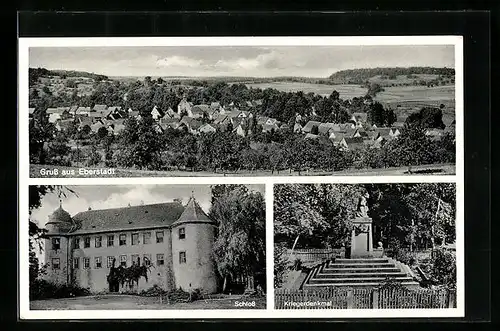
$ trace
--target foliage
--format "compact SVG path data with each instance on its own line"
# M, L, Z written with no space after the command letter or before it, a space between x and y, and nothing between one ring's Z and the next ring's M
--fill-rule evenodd
M220 275L226 279L243 274L253 274L265 268L265 203L262 194L258 192L251 192L242 186L238 186L231 189L218 189L219 196L215 198L210 210L210 215L212 219L218 220L219 224L218 229L218 235L214 243L213 254Z
M369 123L374 124L380 127L386 126L387 127L391 127L396 120L396 116L393 110L389 108L384 108L382 104L378 102L375 102L371 104L367 113L367 119Z
M289 263L289 258L287 252L288 251L286 247L283 243L276 243L274 249L274 288L280 288L284 282L284 278L288 269Z
M432 261L432 270L431 272L432 278L437 284L441 284L450 287L456 287L456 257L454 253L443 249L436 249L434 253Z
M414 124L426 128L435 128L444 129L445 126L442 120L442 111L440 108L430 107L424 107L419 111L411 114L407 117L406 122L408 124Z
M118 138L119 143L117 151L117 164L123 167L135 167L141 169L149 169L158 170L160 167L160 160L161 140L158 133L154 128L154 122L150 115L138 121L134 118L128 118L125 122L125 128L120 134Z
M295 270L301 270L302 264L302 260L300 258L296 258L293 263L292 269Z
M56 298L65 298L79 296L86 296L91 294L89 290L75 285L69 284L55 284L42 279L37 279L30 283L29 292L30 290L30 300L38 300Z
M151 267L144 264L140 265L134 261L130 267L125 267L121 266L115 267L116 259L113 259L113 264L107 277L107 282L110 284L119 284L123 287L126 283L129 288L133 288L135 283L138 287L139 283L139 279L144 278L148 282L148 273Z
M274 222L275 241L285 243L290 249L296 241L298 247L315 247L322 248L343 246L351 228L350 220L354 214L356 207L355 195L357 188L352 185L286 184L288 185L275 185Z
M380 92L382 92L385 90L379 84L375 83L368 82L366 85L368 89L367 94L367 96L374 97Z
M454 76L456 71L452 68L417 67L394 67L392 68L384 67L382 68L352 69L337 71L329 77L329 80L337 84L360 84L373 77L381 75L390 76L426 74L430 74L448 76Z

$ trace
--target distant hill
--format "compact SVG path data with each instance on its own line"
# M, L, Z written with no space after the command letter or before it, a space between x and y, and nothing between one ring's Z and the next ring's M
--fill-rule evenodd
M29 74L30 82L36 82L40 76L41 77L58 76L63 78L72 77L81 77L94 79L95 81L106 80L109 78L107 76L98 74L81 71L55 70L51 70L43 68L29 68Z
M419 75L432 75L436 77L442 76L448 78L454 77L456 70L449 68L423 67L391 67L386 68L375 68L353 69L343 70L336 72L329 77L330 81L335 84L362 84L369 80L370 80L377 76L382 79L390 80L394 80L398 79L398 76L406 76L407 79L420 79Z

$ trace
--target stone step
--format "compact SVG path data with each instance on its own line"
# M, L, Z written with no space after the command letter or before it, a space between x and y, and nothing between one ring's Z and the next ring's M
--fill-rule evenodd
M394 264L390 263L332 263L328 265L323 269L328 269L347 268L379 268L390 267L394 267Z
M346 283L330 284L329 285L323 284L304 284L303 288L306 289L318 289L336 287L354 287L358 288L363 287L378 287L382 284L379 282L348 282L350 283ZM400 284L408 288L419 288L420 286L418 282L412 281L404 281L400 282Z
M332 261L331 263L342 263L348 264L367 263L389 263L389 259L385 258L359 258L349 259L341 258L337 258L336 260L335 258L335 262Z
M395 277L393 278L403 277L407 277L406 273L402 272L370 272L373 270L368 270L370 271L365 273L343 273L345 272L339 273L318 273L313 277L316 278L344 278L351 277L360 278L381 277L388 278Z
M385 282L388 279L384 277L369 277L365 278L351 277L346 277L344 278L313 278L309 280L308 284L337 284L342 283L340 284L347 283L362 283L367 282L372 283L376 282L381 283ZM406 276L404 277L396 278L393 280L400 282L406 281L410 281L414 280L410 277Z
M322 274L326 274L347 273L370 273L379 272L383 273L392 272L400 272L402 271L398 268L394 266L389 266L387 267L381 267L377 268L367 267L369 268L363 267L355 267L333 268L323 268L321 271Z

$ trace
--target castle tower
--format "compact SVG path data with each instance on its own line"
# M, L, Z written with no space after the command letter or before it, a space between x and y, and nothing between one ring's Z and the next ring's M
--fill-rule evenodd
M212 256L212 252L217 224L207 216L193 196L188 202L184 211L177 221L172 224L172 249L173 267L175 283L176 288L181 288L186 291L190 290L199 289L203 292L208 293L214 293L217 289L217 277L215 271L215 264Z
M45 238L45 262L48 267L46 277L48 281L59 284L67 284L70 282L71 268L69 256L71 251L70 242L67 235L75 225L69 213L64 210L61 205L49 216L49 220L46 224L47 231Z

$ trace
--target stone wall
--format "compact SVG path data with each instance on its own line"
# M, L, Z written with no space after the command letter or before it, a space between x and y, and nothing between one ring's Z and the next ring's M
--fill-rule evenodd
M139 255L141 264L143 263L144 255L149 255L151 259L151 265L148 275L148 282L143 278L140 279L138 288L133 289L139 291L150 288L154 285L158 285L165 290L171 290L173 282L171 268L172 263L171 256L171 247L170 230L167 228L163 229L156 229L137 231L128 231L90 235L91 240L91 244L89 248L84 248L84 236L79 236L80 240L80 248L73 249L71 257L79 259L79 268L73 271L73 276L76 284L83 287L88 288L93 292L108 291L109 285L107 282L107 276L110 270L108 267L108 256L113 257L117 260L115 266L120 266L120 256L127 255L127 266L132 265L132 255ZM156 239L155 232L161 230L165 233L163 243L156 243ZM151 232L151 241L148 245L143 243L143 232ZM139 233L139 241L137 245L131 245L131 233ZM119 246L119 234L127 234L127 244L123 246ZM107 248L107 236L114 234L114 246ZM157 265L156 254L163 254L164 260L164 265ZM102 246L98 248L95 247L95 237L100 235L102 238ZM101 268L96 268L95 261L95 257L101 257ZM90 268L84 268L84 258L90 258Z

